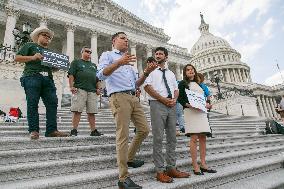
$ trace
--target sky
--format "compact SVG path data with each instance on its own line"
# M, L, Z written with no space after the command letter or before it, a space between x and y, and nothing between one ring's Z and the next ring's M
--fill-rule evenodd
M204 20L210 26L209 31L214 35L223 38L229 42L232 48L240 52L242 56L241 61L249 65L251 69L251 74L253 82L272 86L284 82L284 0L191 0L113 0L118 4L152 25L164 29L164 32L171 37L169 43L178 45L187 48L189 52L200 36L200 32L198 28L200 24L200 11L204 16Z

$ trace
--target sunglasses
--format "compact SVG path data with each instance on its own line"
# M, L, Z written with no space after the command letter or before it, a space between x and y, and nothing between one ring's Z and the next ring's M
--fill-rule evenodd
M89 53L87 54L92 54L92 51L86 50L83 52Z
M51 39L51 36L47 35L49 34L43 33L41 34L39 34L45 37L46 38Z

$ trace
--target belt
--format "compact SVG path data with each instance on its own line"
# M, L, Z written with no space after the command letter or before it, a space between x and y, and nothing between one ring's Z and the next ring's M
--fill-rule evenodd
M126 90L126 91L115 92L110 94L109 96L110 98L113 94L122 93L123 93L131 95L135 95L136 94L135 91L130 90Z

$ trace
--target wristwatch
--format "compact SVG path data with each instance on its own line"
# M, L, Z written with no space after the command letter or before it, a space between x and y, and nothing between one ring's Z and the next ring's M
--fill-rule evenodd
M148 75L150 74L145 71L143 71L144 76L146 77L150 76Z

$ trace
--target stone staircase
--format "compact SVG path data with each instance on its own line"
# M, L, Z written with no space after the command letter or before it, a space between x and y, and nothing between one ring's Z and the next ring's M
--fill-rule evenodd
M116 163L115 140L115 126L112 115L109 109L102 109L96 116L98 130L105 134L100 137L91 137L86 115L82 115L77 137L59 138L47 138L43 137L45 129L45 116L40 114L41 136L39 140L31 141L27 132L27 124L26 119L22 119L17 123L0 123L0 188L6 189L15 188L87 188L117 188L118 173ZM210 167L217 169L218 173L199 176L194 175L186 179L175 179L175 183L167 184L156 182L152 157L152 135L150 134L144 142L137 154L137 158L145 160L145 165L136 169L129 169L132 179L148 189L191 188L247 188L251 189L268 188L284 188L284 135L264 135L265 124L263 119L254 117L229 116L217 113L210 112L210 121L214 138L207 138L207 161ZM179 136L177 146L177 167L181 170L192 172L190 156L188 150L188 138L184 136ZM68 109L63 109L58 112L58 127L60 131L70 132L72 115ZM130 126L130 139L134 136L132 124ZM149 110L146 114L150 121Z

